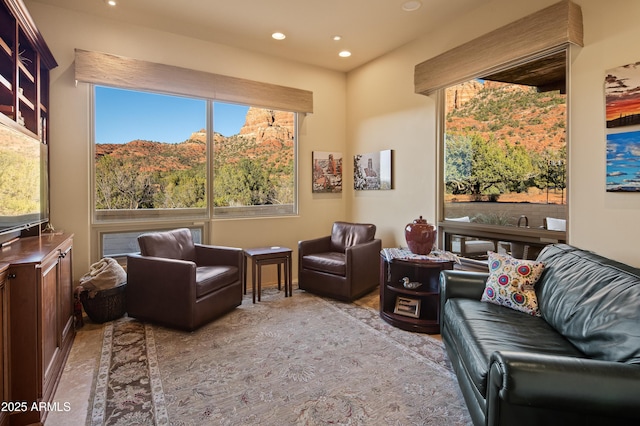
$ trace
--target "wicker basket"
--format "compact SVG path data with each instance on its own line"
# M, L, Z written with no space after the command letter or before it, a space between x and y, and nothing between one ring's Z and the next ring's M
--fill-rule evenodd
M126 311L126 301L125 296L126 282L109 289L97 291L95 297L89 298L87 290L80 293L80 297L84 310L92 321L98 323L102 323L114 320L123 316Z

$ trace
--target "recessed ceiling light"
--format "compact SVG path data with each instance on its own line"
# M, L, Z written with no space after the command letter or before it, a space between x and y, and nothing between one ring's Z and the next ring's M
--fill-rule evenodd
M421 1L417 0L409 0L411 1L406 1L402 6L402 10L407 11L407 12L414 11L420 8L422 5Z
M280 32L275 32L272 34L272 38L278 40L284 40L286 37L286 35Z
M110 6L116 6L117 3L116 0L105 0L105 3Z
M344 50L339 52L339 56L344 58L349 57L351 56L351 52L347 50Z
M339 35L334 35L332 38L332 40L337 41L339 41L343 38Z

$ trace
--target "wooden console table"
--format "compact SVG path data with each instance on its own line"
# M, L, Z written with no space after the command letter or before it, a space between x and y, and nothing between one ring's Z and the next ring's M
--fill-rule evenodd
M440 271L447 269L453 269L454 258L450 256L413 256L407 249L404 257L402 251L397 249L383 249L381 253L380 282L380 317L393 326L409 331L436 334L440 333L440 290L439 277ZM422 284L416 289L404 288L402 280L405 276L412 282L418 282Z

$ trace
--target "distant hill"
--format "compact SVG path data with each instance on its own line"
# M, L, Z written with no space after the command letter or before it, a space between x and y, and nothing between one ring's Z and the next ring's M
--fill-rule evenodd
M266 165L277 167L280 163L285 164L293 160L293 150L283 150L293 147L293 136L290 131L293 114L281 112L270 114L269 110L250 108L243 126L238 135L226 137L218 133L214 134L215 163L236 163L241 158L258 159ZM179 143L165 143L152 141L136 140L121 144L96 144L95 161L105 155L120 159L134 160L142 171L163 172L190 169L195 164L206 163L206 131L202 129L194 132L186 141Z
M531 151L540 152L547 148L553 151L558 150L565 145L566 96L556 92L538 93L534 87L516 86L495 82L474 80L447 89L446 129L448 133L475 132L481 134L485 140L492 138L505 141L511 145L521 145Z

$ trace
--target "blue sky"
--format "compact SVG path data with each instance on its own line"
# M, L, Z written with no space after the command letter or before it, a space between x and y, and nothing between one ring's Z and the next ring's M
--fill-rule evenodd
M138 139L161 142L176 143L182 142L189 138L192 133L206 127L206 101L197 99L109 88L96 86L95 102L96 106L95 143L125 143ZM237 134L244 123L248 107L239 105L215 103L214 108L215 121L214 130L226 136Z

